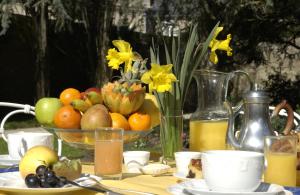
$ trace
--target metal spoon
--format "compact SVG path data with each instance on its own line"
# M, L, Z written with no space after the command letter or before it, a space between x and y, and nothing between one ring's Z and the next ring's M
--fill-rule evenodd
M103 188L101 189L106 189L107 191L111 191L111 190L115 191L126 192L139 194L144 195L159 195L157 194L148 192L144 192L130 189L124 189L113 187L109 187L103 184L99 181L98 177L93 175L87 174L85 174L83 178L92 180L96 182L98 187Z
M85 186L81 185L80 184L73 181L67 180L67 183L72 185L86 189L93 191L104 193L107 195L122 195L121 193L115 192L108 189L102 188L102 187L97 185L96 187L89 186Z

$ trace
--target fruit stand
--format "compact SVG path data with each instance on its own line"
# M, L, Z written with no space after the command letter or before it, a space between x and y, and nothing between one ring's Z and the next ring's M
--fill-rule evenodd
M4 132L5 130L4 126L7 120L11 117L16 114L26 114L35 116L35 107L28 104L24 104L5 102L0 102L0 106L7 107L15 108L15 110L11 111L7 114L5 116L1 121L0 128L0 134L3 139L7 142L7 137ZM62 146L62 141L63 140L59 139L56 141L58 142L58 146L57 151L58 151L58 155L61 156ZM35 131L34 129L33 131Z
M80 159L84 162L89 163L93 163L94 141L94 135L92 130L83 130L79 128L62 128L63 126L59 127L61 128L55 127L45 126L41 124L42 128L54 134L58 139L58 155L61 156L62 146L62 141L68 145L72 148L76 148L83 151L84 156ZM0 131L2 137L7 143L7 137L4 132L5 130L4 126L9 118L16 114L26 114L31 115L36 117L36 110L42 112L41 109L37 110L34 106L23 104L4 102L0 102L0 106L14 108L14 110L5 115L1 122ZM127 129L124 133L124 144L126 145L130 144L134 142L140 138L144 137L150 133L154 129L150 129L145 130L141 131L135 131ZM123 115L116 113L112 113L111 116L114 122L114 118L117 117L116 121L120 121L120 117L123 117ZM91 124L88 117L83 120L87 120L86 124ZM42 113L44 117L45 116L49 116L49 113ZM99 106L104 109L106 108L100 104L94 107ZM47 121L46 117L39 120ZM144 103L149 104L148 99ZM44 101L46 102L41 102L44 104L48 103L48 101ZM86 129L88 129L92 127L86 126ZM124 119L127 124L128 124L127 119ZM90 114L95 115L95 112ZM91 128L97 128L96 126ZM72 110L76 109L71 108Z

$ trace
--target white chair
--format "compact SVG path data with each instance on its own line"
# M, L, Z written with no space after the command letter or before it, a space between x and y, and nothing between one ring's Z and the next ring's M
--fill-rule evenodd
M7 143L7 138L5 135L4 130L5 132L4 126L7 120L12 116L16 114L29 114L35 116L35 107L32 106L27 104L22 104L6 102L0 102L0 106L7 107L11 107L16 109L12 111L5 115L5 117L1 120L0 127L0 135ZM58 155L61 156L62 146L62 140L60 139L58 139Z
M300 121L300 115L296 112L294 112L294 123L296 127L299 125ZM287 116L287 112L285 110L281 110L279 113L279 115L283 116ZM276 108L273 106L268 107L271 109L269 110L273 110Z

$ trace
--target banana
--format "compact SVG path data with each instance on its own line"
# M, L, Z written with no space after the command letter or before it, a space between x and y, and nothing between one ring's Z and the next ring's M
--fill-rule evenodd
M101 94L94 91L91 91L87 93L87 97L93 105L98 104L102 104L103 102L103 100Z
M84 98L86 99L82 99L89 105L92 106L93 105L91 101L86 97Z
M89 108L92 106L85 101L81 99L76 99L71 102L71 106L73 106L73 108L79 111L84 112Z

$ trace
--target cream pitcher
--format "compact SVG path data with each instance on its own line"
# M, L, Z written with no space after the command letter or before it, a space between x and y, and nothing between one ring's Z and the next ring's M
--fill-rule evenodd
M227 144L234 147L235 149L244 150L263 152L264 144L264 137L270 135L277 135L272 126L270 120L270 112L269 107L270 99L268 93L262 90L253 90L244 94L242 102L233 109L228 101L224 103L229 113L229 120L227 134ZM288 134L293 126L293 122L294 118L292 108L284 101L276 107L274 111L274 115L278 114L281 109L286 109L288 114L287 121L284 132L284 134ZM236 117L241 111L243 109L244 115L240 131L239 130L238 137L234 127L234 122Z

